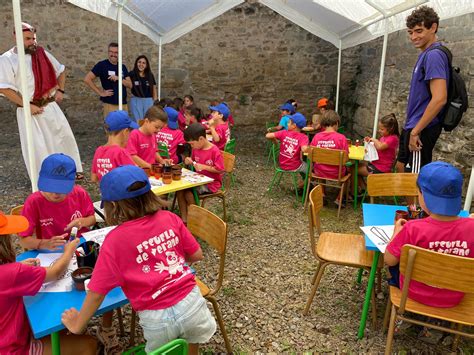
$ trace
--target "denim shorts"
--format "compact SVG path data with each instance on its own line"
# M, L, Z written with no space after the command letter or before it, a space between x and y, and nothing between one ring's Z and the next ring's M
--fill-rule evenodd
M153 106L153 98L149 97L150 98L145 98L137 97L133 96L130 100L130 112L131 110L132 117L135 121L136 122L141 119L145 119L145 114L150 107Z
M182 300L175 305L165 309L157 310L147 310L138 312L140 325L143 329L144 335L146 342L146 353L150 352L156 349L172 340L179 338L185 339L188 343L193 344L205 343L212 337L216 330L216 323L214 318L208 308L205 300L200 293L199 287L195 286L191 292Z

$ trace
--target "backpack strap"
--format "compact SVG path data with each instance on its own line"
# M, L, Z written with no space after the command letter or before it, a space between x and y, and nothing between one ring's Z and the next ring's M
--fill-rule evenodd
M423 77L426 75L425 66L427 58L427 54L430 51L438 49L444 53L448 61L448 65L451 71L452 65L452 55L451 51L448 48L441 44L442 45L436 46L431 46L431 47L427 49L427 53L426 53L423 59L422 66L421 68Z

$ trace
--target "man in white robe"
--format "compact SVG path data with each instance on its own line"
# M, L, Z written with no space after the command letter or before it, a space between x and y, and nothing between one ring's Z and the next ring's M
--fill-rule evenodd
M29 147L27 141L25 120L27 119L24 114L21 87L19 64L19 59L16 48L14 47L0 56L0 95L4 96L17 105L17 118L23 157L30 177L38 177L42 161L48 156L54 153L64 153L75 160L78 176L82 176L83 169L77 145L73 133L65 116L58 105L63 99L65 80L65 66L61 64L49 53L44 51L52 66L57 79L57 85L41 100L34 100L35 88L35 79L32 67L32 53L37 50L36 37L36 30L30 25L23 23L23 34L26 58L27 96L30 102L32 135L32 146L35 163L35 171L30 171L29 157L28 152Z

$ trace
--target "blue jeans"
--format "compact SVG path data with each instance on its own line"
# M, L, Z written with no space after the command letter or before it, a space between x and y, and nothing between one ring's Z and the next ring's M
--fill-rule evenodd
M148 98L132 97L130 100L130 108L132 116L132 117L136 122L140 119L141 119L145 118L145 114L148 109L152 106L153 106L153 98L150 97Z

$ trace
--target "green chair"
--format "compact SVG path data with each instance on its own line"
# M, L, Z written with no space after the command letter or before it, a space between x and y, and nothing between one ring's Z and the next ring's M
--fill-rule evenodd
M158 142L158 152L161 157L166 159L170 159L170 155L169 153L168 146L166 143L162 142Z
M183 339L175 339L163 345L159 348L149 353L148 355L188 355L188 343ZM145 344L140 345L135 347L124 352L123 355L147 355L145 351Z
M231 138L226 144L224 148L224 151L231 154L235 155L235 138ZM235 176L232 171L230 174L231 178L231 187L235 185ZM221 187L224 188L224 187L225 186Z
M267 162L268 164L271 160L272 156L272 142L269 140L267 140L265 149L265 153L267 156ZM266 122L266 128L265 133L267 133L269 128L275 127L278 125L278 121L277 123L273 122Z
M276 143L273 143L271 149L271 154L273 159L274 167L274 175L268 189L270 193L275 184L279 186L283 174L290 174L292 178L293 185L295 189L296 198L298 202L301 202L298 192L298 183L297 185L299 171L292 171L284 170L279 167L278 158L280 150L280 145Z

